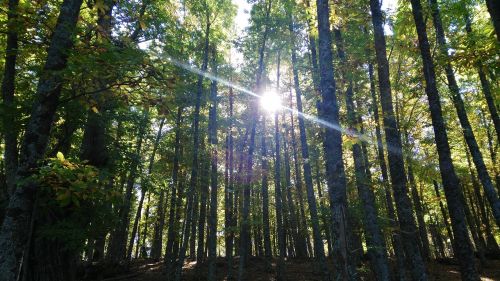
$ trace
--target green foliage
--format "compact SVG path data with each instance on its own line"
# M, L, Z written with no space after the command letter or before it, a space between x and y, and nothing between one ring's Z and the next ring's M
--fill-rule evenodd
M117 201L119 193L105 187L107 181L100 179L98 170L94 167L78 161L66 159L62 153L58 152L57 157L47 159L45 164L41 166L33 178L40 186L37 201L39 208L39 218L46 218L49 223L41 226L40 231L45 238L65 241L65 246L69 248L78 249L82 248L86 239L94 236L96 231L103 227L107 227L105 219L110 216L110 204Z

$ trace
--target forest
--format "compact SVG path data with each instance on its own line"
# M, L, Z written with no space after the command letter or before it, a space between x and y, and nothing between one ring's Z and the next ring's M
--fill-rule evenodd
M323 281L382 280L500 280L500 0L73 0L0 0L0 225L0 281L235 280L319 280Z

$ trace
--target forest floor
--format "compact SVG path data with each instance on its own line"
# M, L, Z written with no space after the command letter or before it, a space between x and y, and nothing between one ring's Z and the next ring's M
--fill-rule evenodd
M164 281L165 279L163 262L157 262L145 260L139 260L130 263L126 270L114 276L106 276L97 279L87 278L86 281L158 281ZM313 259L292 259L285 262L287 280L300 281L311 280L309 281L321 280L321 276L317 266ZM451 260L444 261L431 261L427 266L430 280L460 280L460 274L458 265ZM272 269L267 271L265 259L259 258L251 258L248 265L247 276L247 280L257 281L264 280L275 280L275 272L276 260L272 260ZM201 268L196 268L196 261L188 261L184 266L184 271L183 280L190 281L206 280L208 268L206 263L201 266ZM488 260L486 266L482 267L481 272L481 280L486 281L500 280L500 260ZM224 258L217 258L217 280L227 280L227 264ZM368 272L367 267L360 267L361 280L375 280ZM238 258L235 258L233 265L233 276L238 275ZM330 260L329 265L333 264Z

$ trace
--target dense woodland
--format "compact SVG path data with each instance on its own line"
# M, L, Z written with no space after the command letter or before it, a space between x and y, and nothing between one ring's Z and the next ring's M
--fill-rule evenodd
M255 274L266 274L264 280L435 280L431 267L453 264L457 280L493 280L488 271L500 267L500 159L500 2L496 0L399 0L391 11L376 0L248 0L248 24L238 10L243 1L215 0L2 0L0 10L0 72L2 101L0 109L0 281L122 280L119 276L134 274L133 268L156 265L157 279L147 279L145 274L133 280L256 280ZM295 267L301 264L312 274L304 277Z

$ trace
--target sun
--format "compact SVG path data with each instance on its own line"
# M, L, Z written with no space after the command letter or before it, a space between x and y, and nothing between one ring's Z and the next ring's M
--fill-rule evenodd
M270 113L274 113L279 110L282 106L281 104L281 100L280 96L273 90L269 90L265 92L260 96L260 106L266 111Z

